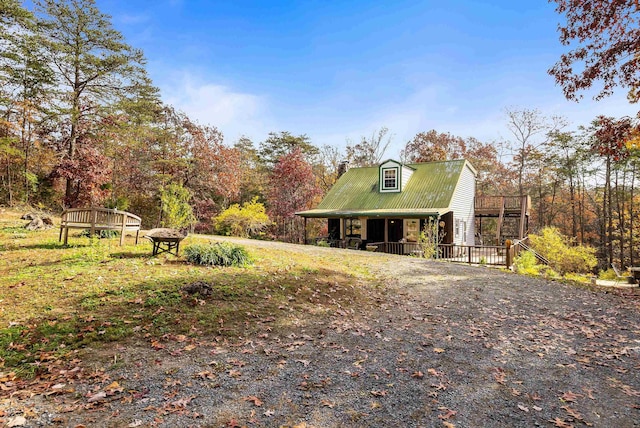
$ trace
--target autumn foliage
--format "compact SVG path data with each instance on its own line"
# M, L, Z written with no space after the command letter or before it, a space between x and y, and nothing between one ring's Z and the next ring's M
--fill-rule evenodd
M556 11L566 17L566 23L559 25L560 40L563 45L571 46L571 50L563 54L560 59L549 71L561 86L567 98L576 100L581 97L580 93L596 84L603 84L597 97L601 98L612 94L615 87L620 86L627 89L630 101L638 101L640 93L640 57L637 53L640 49L640 8L637 2L625 0L553 0L557 5Z

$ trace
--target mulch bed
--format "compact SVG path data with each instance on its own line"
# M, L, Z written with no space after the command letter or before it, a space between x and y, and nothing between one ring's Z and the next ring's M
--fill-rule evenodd
M344 307L321 319L291 319L288 327L275 329L270 318L256 318L250 334L230 342L216 337L197 342L185 337L166 337L162 342L132 344L108 351L106 358L113 362L107 371L96 366L90 378L60 387L61 393L24 396L17 394L0 401L0 416L7 423L28 412L23 426L193 427L391 427L480 427L484 426L627 427L640 426L640 297L637 290L605 291L524 277L487 268L479 268L402 257L382 258L371 253L372 267L387 279L385 289L371 292L371 308ZM90 363L81 369L90 372Z

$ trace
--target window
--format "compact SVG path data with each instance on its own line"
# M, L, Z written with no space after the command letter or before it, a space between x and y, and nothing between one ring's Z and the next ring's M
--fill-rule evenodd
M354 237L361 238L361 222L359 218L345 218L345 237Z
M420 226L420 220L414 219L405 220L405 225L406 233L405 237L407 242L417 242L420 235L419 224Z
M397 189L397 169L393 168L391 169L384 169L383 172L383 190L392 189Z

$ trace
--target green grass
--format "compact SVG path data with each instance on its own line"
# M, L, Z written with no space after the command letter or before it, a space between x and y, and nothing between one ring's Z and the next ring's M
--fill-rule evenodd
M357 253L345 260L342 254L328 252L324 257L310 256L305 253L246 246L254 265L242 267L225 267L195 266L171 255L151 256L151 244L143 239L136 247L132 237L127 237L125 246L120 247L118 238L99 239L70 234L68 247L58 242L58 229L30 232L21 227L25 223L17 212L6 211L0 214L0 359L0 372L9 370L22 375L33 375L39 370L47 370L44 362L78 354L70 351L131 340L147 342L168 335L185 335L191 337L235 337L249 333L260 318L275 318L274 326L285 328L295 319L312 319L340 306L369 304L370 291L378 282L358 260ZM212 294L206 297L186 294L181 287L196 281L204 281L212 286ZM189 236L181 246L208 244L210 239Z

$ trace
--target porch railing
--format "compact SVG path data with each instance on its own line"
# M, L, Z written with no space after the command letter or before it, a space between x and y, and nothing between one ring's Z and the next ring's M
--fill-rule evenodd
M447 244L439 244L436 258L451 261L462 263L485 265L508 266L512 263L514 258L522 248L518 245L469 245ZM422 244L409 242L376 242L372 243L368 243L361 249L371 251L392 254L420 257L424 257L424 248ZM329 240L327 238L310 240L308 244L327 245L332 247L345 248L345 240Z

